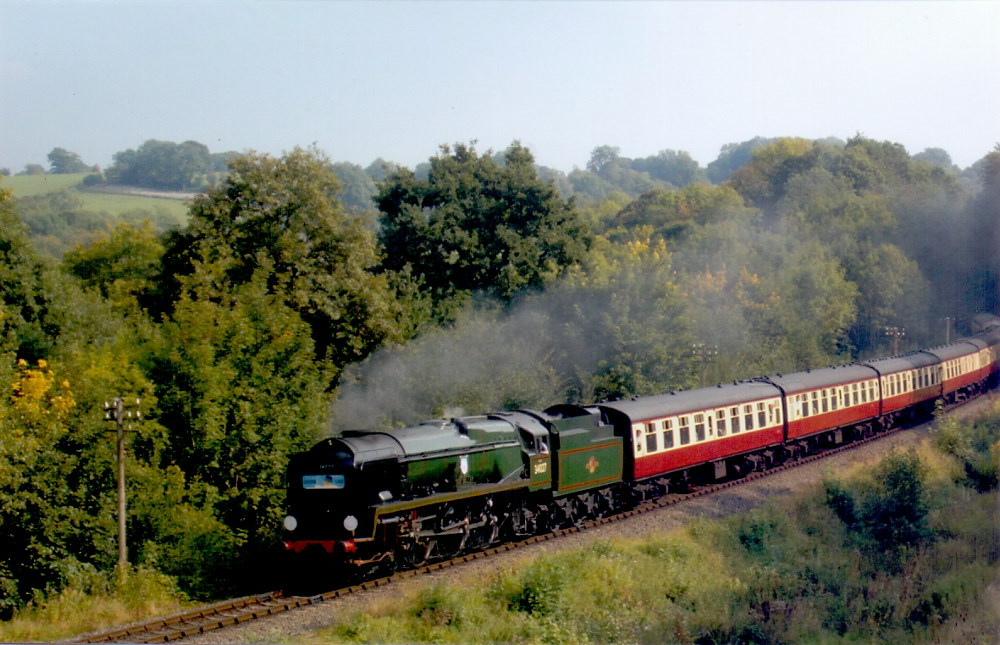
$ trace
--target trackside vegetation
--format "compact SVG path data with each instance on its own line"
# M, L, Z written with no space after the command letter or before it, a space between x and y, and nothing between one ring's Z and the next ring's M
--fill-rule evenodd
M478 151L473 143L445 145L412 170L379 159L367 168L336 162L313 146L280 155L212 153L202 144L149 141L119 155L104 173L65 149L52 150L50 173L40 166L0 180L0 618L7 629L58 604L138 596L198 602L265 591L281 585L280 557L288 456L344 428L392 427L450 415L632 397L879 356L891 351L886 327L906 327L903 351L967 334L973 314L1000 311L1000 145L965 172L951 166L946 153L910 155L900 144L857 136L847 140L759 139L728 147L704 172L687 154L667 150L647 159L625 159L614 146L597 146L586 168L567 174L537 166L530 150L516 141L505 151ZM863 571L892 576L974 528L975 508L942 514L935 465L903 458L869 486L833 480L813 502L824 544L848 544L858 562L827 556L836 575L814 603L877 591ZM677 623L693 638L739 639L810 603L788 601L798 576L762 558L808 544L798 527L764 513L732 547L718 541L735 529L702 527L703 535L689 538L692 562L716 560L720 583L698 596L701 577L675 593L676 607L651 610L641 629L617 612L602 624L558 622L569 639L665 639ZM540 566L571 569L554 590L518 592L520 578L497 581L488 606L536 639L557 627L551 612L584 569L555 561ZM114 396L135 401L143 419L125 437L127 570L118 567L116 439L102 409ZM983 446L958 434L946 441L955 464L956 507L995 493ZM865 618L890 635L911 612L935 630L956 594L935 588L940 596L901 596L887 617ZM618 560L641 556L615 543L582 558L614 580ZM146 194L183 190L186 198L141 206L105 192L110 183ZM868 602L853 600L840 608L845 639ZM429 598L446 613L453 596L442 590ZM690 616L708 610L720 615L703 625ZM883 517L908 519L886 529ZM779 585L765 594L761 579ZM13 641L36 638L11 631Z
M850 474L830 475L809 492L727 520L701 520L678 532L635 539L602 540L580 550L545 555L480 582L426 584L402 605L385 606L314 634L300 642L571 643L883 643L990 642L1000 623L987 596L998 575L997 467L1000 450L1000 404L985 417L971 424L948 420L939 423L932 444L907 452L893 452L873 467Z

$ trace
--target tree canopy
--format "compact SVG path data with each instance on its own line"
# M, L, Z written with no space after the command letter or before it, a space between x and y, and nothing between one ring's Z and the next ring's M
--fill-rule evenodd
M458 291L480 291L507 301L524 291L539 290L583 257L591 238L572 202L562 200L553 186L538 179L531 152L516 142L504 153L504 166L497 163L490 154L479 155L473 145L442 146L440 155L432 158L428 179L418 179L409 169L397 169L380 186L376 199L381 215L380 239L385 251L384 265L388 270L410 272L442 299Z
M48 159L50 163L50 171L54 174L69 174L82 173L90 171L91 167L84 163L78 154L56 146L48 155Z
M129 149L114 154L112 165L106 171L109 182L162 190L174 191L199 189L207 185L207 174L213 170L213 157L206 145L193 141L186 141L179 144L151 139L145 142L137 149Z
M362 218L344 212L336 196L342 185L322 152L298 148L280 158L252 153L231 159L229 175L223 185L194 200L189 227L168 240L161 305L178 301L180 284L211 280L216 290L225 291L253 282L258 272L266 272L268 292L279 296L310 325L318 359L331 359L337 367L362 358L376 346L395 335L397 313L385 277L373 273L379 261L375 237Z

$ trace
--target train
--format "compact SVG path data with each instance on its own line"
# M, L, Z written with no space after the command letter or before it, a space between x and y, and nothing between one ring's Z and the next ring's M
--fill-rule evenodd
M618 513L665 494L688 490L692 485L740 477L877 433L932 414L936 407L977 396L1000 381L1000 317L982 313L973 319L973 335L944 345L880 359L764 377L684 391L585 405L562 403L543 410L519 410L429 421L402 429L345 431L290 457L287 469L287 514L283 523L283 543L290 586L330 575L361 576L404 569Z

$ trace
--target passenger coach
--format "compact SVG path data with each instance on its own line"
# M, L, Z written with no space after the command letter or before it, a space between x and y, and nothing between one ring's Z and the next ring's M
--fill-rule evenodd
M763 457L751 456L756 452L781 445L784 435L783 413L780 389L767 382L748 381L714 387L598 404L604 419L615 426L617 434L631 438L631 465L626 467L635 481L682 472L694 466L709 465L715 478L722 478L731 470L735 475L753 469Z

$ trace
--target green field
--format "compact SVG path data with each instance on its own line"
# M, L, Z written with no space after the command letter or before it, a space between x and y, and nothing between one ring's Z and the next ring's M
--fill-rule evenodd
M107 213L118 216L139 211L147 211L151 213L163 213L177 220L185 219L188 213L188 203L182 198L166 198L104 193L86 190L81 184L86 174L70 174L62 175L49 174L45 175L20 175L0 178L0 186L11 190L15 198L24 198L68 190L81 200L86 210Z

